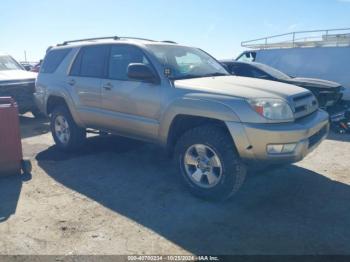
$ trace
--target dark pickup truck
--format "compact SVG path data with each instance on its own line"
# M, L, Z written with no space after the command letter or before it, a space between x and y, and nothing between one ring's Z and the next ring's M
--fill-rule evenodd
M35 90L35 82L37 75L36 73L26 71L19 63L10 56L4 54L0 54L0 96L9 96L14 98L18 105L19 113L22 114L30 112L36 117L42 116L37 107L34 100L33 94Z

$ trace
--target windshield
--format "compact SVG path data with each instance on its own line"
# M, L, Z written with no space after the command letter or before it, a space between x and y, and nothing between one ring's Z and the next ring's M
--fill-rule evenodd
M23 70L23 69L12 57L8 56L0 56L0 71L11 70Z
M172 45L148 45L149 48L158 59L160 63L164 66L164 73L171 79L177 80L178 79L183 79L203 77L229 75L225 68L213 58L204 52L200 50L195 48Z
M273 77L277 79L286 80L292 79L291 78L291 77L284 73L276 69L271 67L264 64L256 63L254 63L255 66L261 70L265 72Z

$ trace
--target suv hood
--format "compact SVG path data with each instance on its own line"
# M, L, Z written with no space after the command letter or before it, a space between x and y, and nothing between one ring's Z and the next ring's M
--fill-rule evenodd
M289 80L288 79L288 83L305 86L319 88L326 89L330 89L337 88L341 86L339 83L334 82L320 79L308 78L293 78Z
M175 80L174 84L176 88L187 89L209 93L233 96L243 98L282 98L287 100L288 97L307 92L305 89L297 86L273 81L264 80L245 77L231 76L222 76L218 77L210 77L181 80Z
M23 70L2 70L4 71L0 71L0 83L3 82L17 81L30 80L35 80L37 76L37 73L30 72Z

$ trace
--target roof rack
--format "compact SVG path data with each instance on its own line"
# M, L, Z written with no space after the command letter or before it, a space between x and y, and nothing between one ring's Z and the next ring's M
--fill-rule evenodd
M147 41L154 42L158 42L155 40L143 38L133 37L119 37L119 39L125 39L138 40Z
M75 40L65 41L61 44L56 45L58 46L62 46L67 45L71 43L84 42L88 41L105 40L109 39L114 40L129 39L134 40L138 40L154 42L161 42L177 44L176 42L170 41L158 41L144 38L132 37L126 37L112 36L110 37L101 37L91 38L81 39Z
M72 43L88 41L102 40L109 39L117 40L121 39L117 36L113 36L111 37L104 37L90 38L74 40L66 41L61 44L58 44L58 46L61 46L66 45Z
M240 46L253 49L272 49L285 48L308 47L331 47L346 46L350 46L350 28L342 28L340 29L312 30L313 31L300 31L277 35L246 41L242 42Z
M176 44L178 43L173 41L167 40L162 40L164 41L160 41L164 43Z

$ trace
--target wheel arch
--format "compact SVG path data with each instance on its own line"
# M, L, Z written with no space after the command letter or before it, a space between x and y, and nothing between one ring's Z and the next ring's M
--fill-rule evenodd
M167 107L160 120L159 135L160 144L166 147L173 144L170 142L174 137L174 132L173 127L177 130L177 126L182 124L181 131L184 125L190 128L207 123L214 123L222 127L227 129L225 122L240 122L240 120L233 110L228 106L222 102L208 99L198 98L190 98L180 98L173 101Z
M82 126L83 126L78 115L77 114L76 110L74 110L74 105L70 105L72 104L67 100L67 98L61 95L53 94L52 94L48 96L46 104L46 114L49 115L53 112L54 108L58 106L65 106L69 111L72 117L75 122L76 123Z
M50 95L47 100L46 108L46 112L49 116L57 106L66 106L69 110L69 107L66 101L63 97L55 95Z

